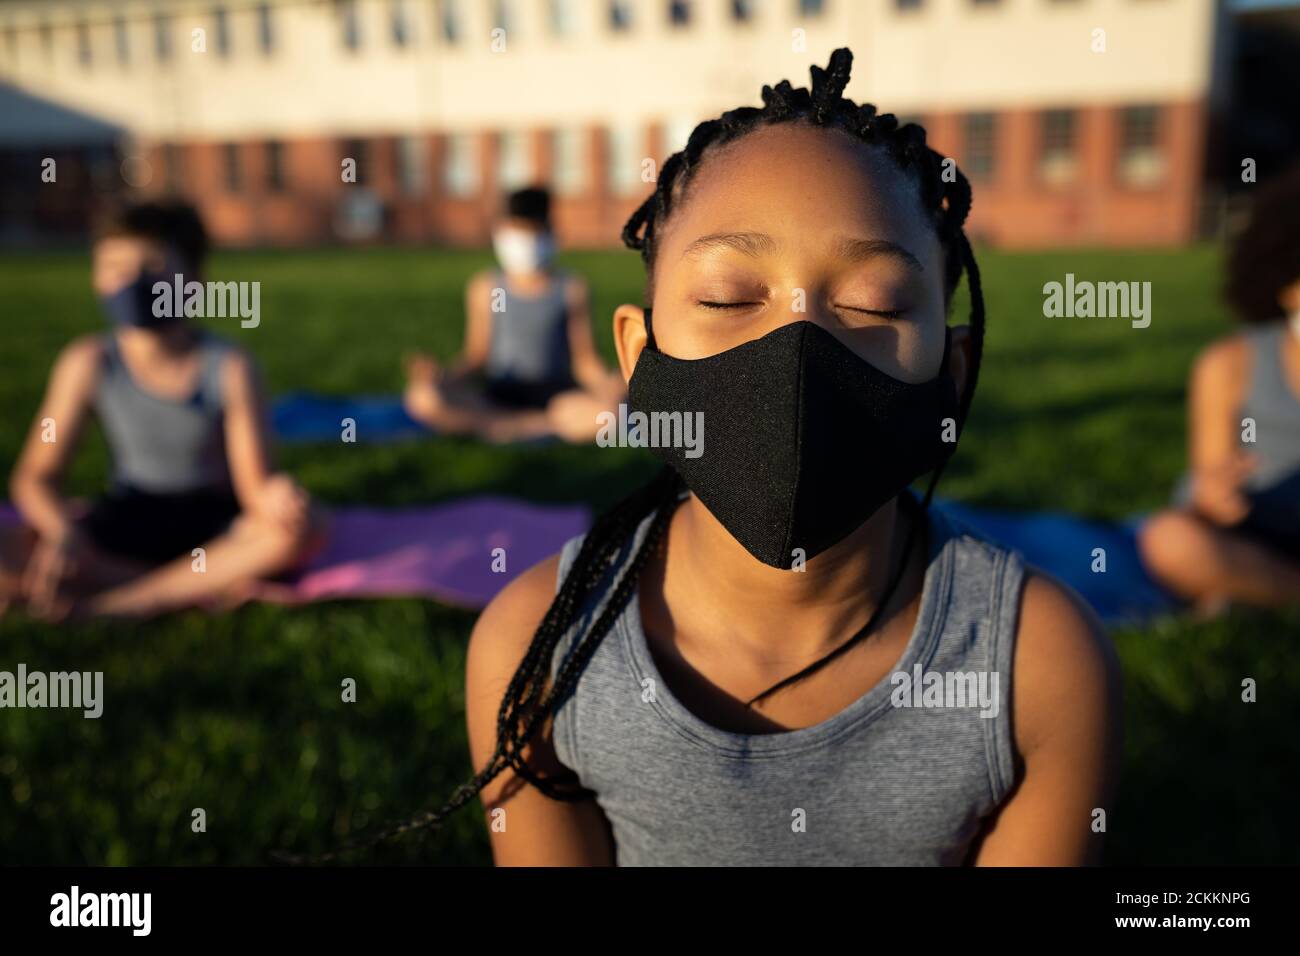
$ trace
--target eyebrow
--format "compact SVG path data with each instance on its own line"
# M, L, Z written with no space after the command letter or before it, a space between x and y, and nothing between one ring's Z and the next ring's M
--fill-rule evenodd
M706 235L690 243L682 253L682 258L695 258L717 249L729 249L753 258L772 252L778 247L779 243L768 234L747 232L733 232ZM845 237L840 239L836 245L836 251L841 258L854 262L861 262L880 257L895 258L917 272L924 272L924 267L915 255L896 243L881 239L857 239Z
M902 246L887 240L842 238L838 244L838 252L841 257L854 262L859 262L880 257L896 258L917 272L924 272L924 267L916 257Z
M762 254L772 252L777 246L776 241L766 234L735 232L711 234L704 236L690 243L682 253L682 258L694 258L716 249L730 249L756 259Z

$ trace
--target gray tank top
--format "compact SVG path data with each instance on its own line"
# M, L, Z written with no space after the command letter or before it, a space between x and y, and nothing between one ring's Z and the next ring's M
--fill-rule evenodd
M1272 488L1300 472L1300 400L1289 386L1284 361L1284 348L1292 332L1286 320L1250 328L1246 333L1252 348L1251 382L1239 418L1253 418L1256 424L1256 441L1243 447L1260 460L1259 468L1248 478L1247 487L1258 492Z
M112 458L115 485L156 494L170 494L228 487L230 482L225 448L224 403L221 385L221 363L232 347L208 333L202 333L197 346L202 366L196 391L189 399L173 400L140 389L124 363L114 333L103 336L103 366L93 406L104 429Z
M1258 468L1245 478L1244 488L1258 514L1258 519L1280 531L1300 535L1300 400L1289 386L1284 361L1284 347L1293 333L1286 320L1248 327L1245 332L1251 353L1250 381L1237 418L1237 424L1248 417L1255 421L1255 441L1251 443L1239 440L1242 450L1259 460ZM1191 474L1184 473L1172 496L1176 504L1187 506L1191 503Z
M891 674L836 715L814 726L776 734L748 735L724 731L695 717L661 678L647 645L635 594L556 713L553 736L558 757L592 792L612 827L619 865L949 865L963 863L983 820L1003 802L1015 782L1015 758L1010 717L1013 653L1024 567L1018 555L991 544L952 519L931 510L928 566L913 636ZM932 673L980 675L998 692L996 716L981 717L979 706L913 706L892 675L922 676ZM589 608L555 652L553 675L580 629L591 622L599 608ZM648 517L608 573L611 582L649 531ZM567 574L582 540L574 537L561 552L559 580Z
M537 384L565 382L571 378L571 364L567 322L568 308L566 297L567 275L555 273L548 289L539 296L523 296L511 290L504 274L498 271L493 278L494 288L504 291L504 311L491 313L492 320L486 374L491 380Z

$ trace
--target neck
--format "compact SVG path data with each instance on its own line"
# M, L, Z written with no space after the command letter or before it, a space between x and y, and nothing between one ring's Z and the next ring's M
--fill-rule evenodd
M550 276L549 269L545 267L524 271L509 271L503 270L503 274L511 282L523 285L544 283Z
M870 616L898 569L908 528L916 518L903 512L895 499L878 510L871 518L836 545L808 560L802 572L773 568L758 561L735 540L693 495L677 511L669 531L683 570L664 586L671 603L679 597L704 610L710 625L757 649L779 646L784 654L794 652L813 657L838 645ZM923 539L918 528L909 557L909 570L920 558L923 569ZM910 574L905 575L890 605L907 597Z
M118 330L119 340L126 349L141 357L183 354L192 347L197 337L197 330L188 323L181 321L157 328L145 328L125 326Z

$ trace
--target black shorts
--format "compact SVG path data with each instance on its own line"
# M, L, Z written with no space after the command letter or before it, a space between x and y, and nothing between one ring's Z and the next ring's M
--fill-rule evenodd
M1234 529L1295 560L1300 560L1300 474L1295 474L1265 489L1248 491L1246 495L1250 508L1248 516Z
M483 383L484 392L491 401L498 405L514 409L544 409L552 398L561 393L575 388L576 384L571 380L548 382L531 382L503 379L485 379Z
M194 548L204 545L228 529L241 510L232 489L208 489L172 494L157 494L130 488L115 488L94 503L89 513L78 522L96 546L111 554L151 564L161 564L183 555L188 556Z
M1243 536L1249 538L1294 561L1300 562L1300 535L1271 526L1266 522L1248 518L1231 528Z

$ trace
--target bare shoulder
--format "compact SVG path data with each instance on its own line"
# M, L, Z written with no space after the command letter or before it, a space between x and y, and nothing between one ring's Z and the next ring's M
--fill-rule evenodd
M223 385L234 394L244 395L254 392L258 384L258 368L255 360L243 347L229 343L221 357L221 376Z
M1214 341L1201 351L1194 362L1192 375L1194 382L1229 386L1243 381L1248 373L1251 360L1251 350L1249 341L1243 333L1236 333Z
M51 368L46 391L46 401L65 412L72 407L84 407L98 387L103 366L104 349L103 338L99 335L86 335L77 338L63 347L57 355Z
M95 372L102 361L104 353L103 336L96 334L89 334L78 337L63 347L55 358L54 370L68 374L83 375Z
M1014 700L1017 745L1022 754L1081 723L1105 726L1118 718L1121 672L1113 644L1095 613L1077 593L1049 575L1030 568L1027 574L1022 598L1015 653Z
M524 656L538 627L554 599L559 557L557 553L519 575L490 602L478 618L471 635L468 653L468 681L471 687L483 688L511 675Z
M466 287L468 296L472 298L482 298L487 296L497 280L498 273L495 269L485 268L477 271L469 279Z

